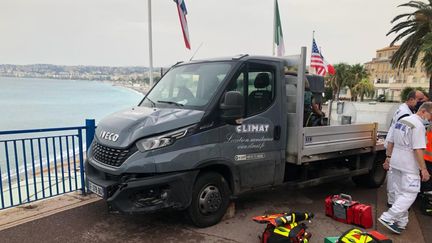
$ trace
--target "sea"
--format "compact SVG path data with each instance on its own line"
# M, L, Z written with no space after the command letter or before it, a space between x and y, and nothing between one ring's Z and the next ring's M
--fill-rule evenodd
M20 78L0 77L0 131L55 128L85 126L85 119L95 119L96 124L104 117L114 112L137 105L145 95L133 90L119 86L114 86L110 83L98 81L70 80L43 79L37 78ZM23 151L22 140L17 140L16 145L10 140L15 139L34 137L44 137L43 133L34 134L0 135L0 179L4 181L9 167L14 179L18 167L21 174L25 167L25 160L29 167L32 156L36 158L35 164L41 167L47 163L50 163L73 151L78 151L77 144L72 149L72 144L66 145L65 139L62 139L63 151L53 150L53 143L59 144L59 140L43 139L39 145L33 140L34 154L30 153L29 149ZM25 141L27 148L31 146L30 141ZM6 150L5 140L9 140ZM19 162L14 163L17 156ZM43 148L39 154L39 147ZM69 145L69 150L64 149ZM6 158L10 159L8 164Z
M60 127L77 126L81 126L85 125L85 119L95 119L96 123L102 118L116 111L137 105L144 95L133 90L98 81L70 80L43 79L35 78L18 78L0 77L0 131Z

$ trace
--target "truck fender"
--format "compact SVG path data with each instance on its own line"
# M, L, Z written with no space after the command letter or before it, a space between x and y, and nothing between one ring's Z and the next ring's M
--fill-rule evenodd
M212 160L210 161L204 161L197 164L196 169L200 171L200 173L211 171L216 172L220 174L228 181L230 189L232 193L232 195L236 195L239 191L240 189L239 178L239 173L235 166L230 161L224 160Z

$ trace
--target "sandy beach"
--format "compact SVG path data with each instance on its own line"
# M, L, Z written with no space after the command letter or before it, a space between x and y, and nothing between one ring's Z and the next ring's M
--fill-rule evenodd
M103 81L110 84L113 86L118 86L133 90L139 93L144 95L150 90L150 86L146 84L142 83L133 83L129 81Z

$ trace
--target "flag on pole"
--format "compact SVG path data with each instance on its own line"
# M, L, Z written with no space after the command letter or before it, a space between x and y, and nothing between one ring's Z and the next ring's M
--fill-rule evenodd
M283 56L285 53L284 42L283 38L282 29L279 12L278 4L277 0L275 0L275 14L274 18L275 18L274 24L275 22L274 31L274 43L276 44L277 52L277 56Z
M324 59L321 54L318 48L314 38L313 39L312 47L311 60L310 67L314 69L315 69L315 73L321 76L324 76L326 73L326 67L324 63Z
M326 68L327 73L331 75L335 75L336 73L336 71L334 67L332 66L334 65L332 65L326 61L326 60L322 55L321 53L322 59L323 57L324 64Z
M190 42L188 28L186 16L187 15L187 11L186 7L185 2L184 0L174 0L177 6L178 13L181 26L185 44L186 48L190 49Z

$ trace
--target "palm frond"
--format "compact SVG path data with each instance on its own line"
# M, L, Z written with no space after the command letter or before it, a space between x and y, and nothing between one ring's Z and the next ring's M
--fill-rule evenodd
M415 33L416 29L417 28L410 28L401 33L397 35L391 43L390 46L392 46L401 39L405 37L411 35L409 34Z
M390 31L386 34L387 36L393 33L395 33L395 34L404 29L409 28L414 28L415 31L416 27L417 23L416 23L412 21L408 21L410 22L405 22L399 23L394 26L393 27Z
M393 56L391 60L392 65L396 68L405 70L409 66L413 67L415 65L417 57L418 57L419 51L422 44L422 38L425 34L421 32L418 32L411 35L404 41L396 52Z
M410 16L414 16L413 15L412 13L409 13L405 14L401 14L397 16L391 20L391 23L393 23L397 21L402 18L406 17L409 18Z
M403 4L397 6L400 7L411 7L420 9L425 7L428 6L428 5L423 2L419 1L410 1L410 2Z

